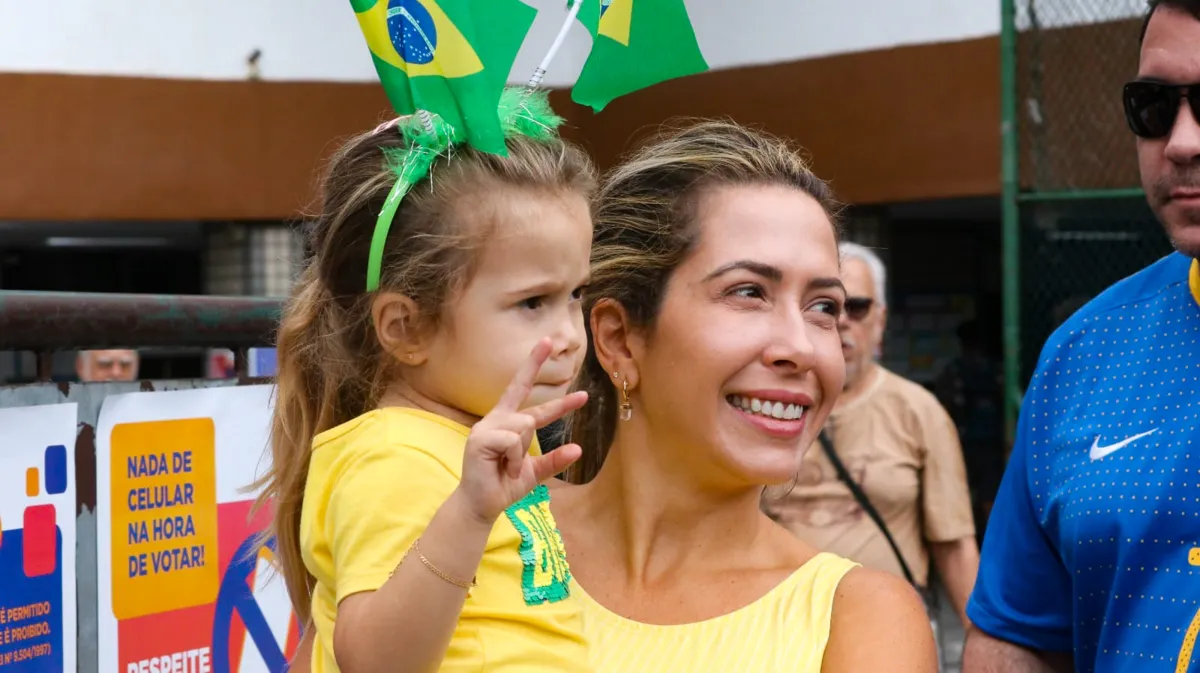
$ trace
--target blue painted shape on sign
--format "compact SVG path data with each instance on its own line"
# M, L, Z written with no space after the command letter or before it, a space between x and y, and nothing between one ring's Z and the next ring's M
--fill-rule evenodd
M67 489L68 475L67 452L66 447L62 445L54 445L46 448L44 458L44 469L45 487L48 494L55 495L65 493Z
M249 579L257 567L256 536L251 535L237 549L221 583L214 611L212 655L212 673L231 673L232 669L230 658L230 639L234 612L239 615L254 645L262 657L270 673L286 673L288 667L286 658L253 595ZM273 538L267 541L267 547L274 551L275 545Z
M0 669L5 673L64 673L63 638L62 533L56 526L55 565L52 573L31 578L25 576L23 559L24 539L23 530L4 530L0 542L0 607L9 612L2 628L8 631L8 642L0 635ZM77 634L71 633L68 637L75 638Z

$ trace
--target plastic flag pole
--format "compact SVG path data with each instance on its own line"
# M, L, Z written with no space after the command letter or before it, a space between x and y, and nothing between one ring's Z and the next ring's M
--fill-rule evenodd
M572 24L576 19L582 3L590 0L572 0L568 14L562 26L548 52L534 72L529 81L527 87L532 90L537 88L541 83L549 66L564 42Z
M431 137L437 136L433 125L431 116L429 112L423 109L419 109L416 113L418 117Z

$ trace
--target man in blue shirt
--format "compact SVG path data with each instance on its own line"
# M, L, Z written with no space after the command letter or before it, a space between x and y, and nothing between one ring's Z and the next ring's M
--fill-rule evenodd
M979 575L967 612L974 625L964 656L964 673L1025 673L1037 671L1166 671L1200 673L1200 428L1200 100L1200 0L1151 0L1143 38L1137 79L1125 87L1123 99L1129 126L1136 136L1139 165L1147 198L1178 251L1108 289L1063 324L1046 343L1023 401L1016 441L987 529Z

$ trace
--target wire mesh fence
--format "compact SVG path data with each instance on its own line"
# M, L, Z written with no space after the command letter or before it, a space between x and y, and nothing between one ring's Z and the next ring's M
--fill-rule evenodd
M1171 251L1170 242L1142 197L1127 198L1056 201L1023 204L1021 211L1021 342L1027 346L1021 352L1021 379L1026 382L1032 374L1040 348L1055 329L1087 302L1113 283L1132 274Z
M1016 79L1020 142L1020 175L1023 188L1040 192L1107 189L1137 187L1138 179L1133 140L1124 123L1120 96L1121 86L1136 73L1140 29L1146 0L1016 0Z
M1147 0L1009 0L1003 3L1010 38L1003 41L1008 102L1006 147L1014 160L1006 164L1006 180L1017 183L1017 189L1006 190L1007 237L1017 237L1019 244L1006 249L1019 253L1019 283L1009 285L1010 322L1019 323L1019 348L1008 348L1009 361L1016 360L1019 381L1009 381L1013 404L1032 374L1040 349L1050 334L1079 308L1115 282L1135 272L1171 251L1170 244L1141 194L1134 138L1125 123L1121 103L1121 86L1136 75L1141 30Z

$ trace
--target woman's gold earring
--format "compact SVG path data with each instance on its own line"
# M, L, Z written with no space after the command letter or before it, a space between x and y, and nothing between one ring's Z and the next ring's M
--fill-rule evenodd
M628 386L628 380L624 379L622 386L622 397L619 409L619 417L621 421L629 421L632 417L632 407L630 402Z

